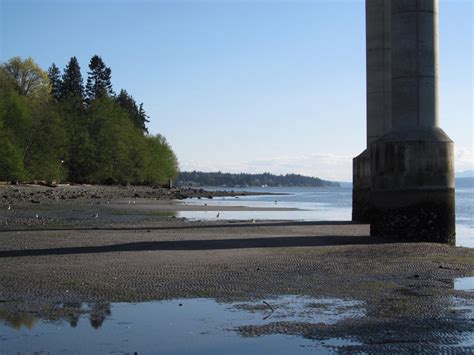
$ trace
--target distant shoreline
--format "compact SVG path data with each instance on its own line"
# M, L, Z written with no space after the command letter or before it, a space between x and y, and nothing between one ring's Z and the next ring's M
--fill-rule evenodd
M207 186L218 186L227 188L238 187L248 188L271 187L340 187L340 183L321 179L317 177L313 177L296 174L276 175L268 173L257 174L241 173L204 172L200 171L193 171L191 172L181 172L178 176L177 181L177 185L184 186L204 187Z

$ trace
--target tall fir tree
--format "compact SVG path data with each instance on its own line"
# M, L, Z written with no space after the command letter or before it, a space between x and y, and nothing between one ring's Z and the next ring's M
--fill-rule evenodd
M54 64L56 63L52 63L52 64L48 70L48 76L51 83L51 93L53 97L57 102L61 99L61 95L62 81L59 68Z
M147 123L150 121L148 119L149 117L143 108L143 103L140 103L139 107L138 118L139 118L138 123L138 127L144 132L148 134L148 130L146 126L146 122Z
M113 97L114 94L111 82L111 69L107 67L100 56L94 55L90 60L88 76L86 87L87 101L89 103L94 100L99 99L105 97Z
M82 102L84 99L84 90L83 81L81 73L79 64L76 57L72 57L69 62L64 71L62 78L61 93L60 97L63 99L74 98Z
M123 109L128 113L130 118L135 126L144 133L148 133L146 126L148 116L146 114L143 108L143 104L137 105L133 97L126 92L128 91L121 89L120 93L116 96L116 101L121 107Z

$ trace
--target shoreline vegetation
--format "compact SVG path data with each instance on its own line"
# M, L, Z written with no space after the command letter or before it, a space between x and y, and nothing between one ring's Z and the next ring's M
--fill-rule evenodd
M177 178L177 185L182 186L186 186L201 187L206 186L229 187L340 187L341 185L337 182L329 181L314 177L310 177L297 174L275 175L270 173L256 174L241 173L237 174L230 173L193 171L191 172L180 172Z
M171 147L162 135L150 135L146 126L148 118L142 104L137 104L134 98L123 88L117 95L111 84L112 70L106 66L101 57L94 55L90 60L87 81L84 86L80 67L76 57L72 57L62 72L53 62L47 72L38 66L32 58L15 57L0 65L0 181L20 182L25 181L66 181L74 183L106 184L166 185L178 175L178 161Z

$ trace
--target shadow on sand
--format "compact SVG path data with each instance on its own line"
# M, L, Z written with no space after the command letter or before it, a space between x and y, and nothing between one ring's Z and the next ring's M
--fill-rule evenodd
M123 252L154 251L188 251L211 250L239 249L250 248L280 248L349 245L358 245L377 244L382 242L368 236L285 236L283 237L245 238L225 239L188 240L174 241L153 241L126 243L97 246L66 247L42 249L10 250L0 251L0 258L16 257L59 255Z

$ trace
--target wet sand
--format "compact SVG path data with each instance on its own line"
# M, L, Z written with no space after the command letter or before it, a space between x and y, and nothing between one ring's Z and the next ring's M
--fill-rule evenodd
M345 320L332 325L295 322L272 322L259 326L243 326L237 330L244 336L258 336L266 334L294 334L309 338L355 337L363 344L356 347L338 349L350 351L439 351L464 352L472 348L474 295L466 291L454 289L454 279L474 275L474 249L427 243L382 243L369 236L369 226L343 221L335 222L242 221L193 222L158 214L159 209L176 204L157 202L138 202L129 205L125 198L109 204L67 203L42 204L39 220L32 216L37 205L28 205L13 211L2 208L0 221L11 221L0 230L0 301L4 306L48 318L59 317L56 303L139 301L202 297L223 301L260 300L279 295L306 295L319 298L332 297L363 302L367 310L365 317ZM23 223L30 219L39 223ZM67 312L81 311L67 308ZM155 206L150 214L150 204Z

